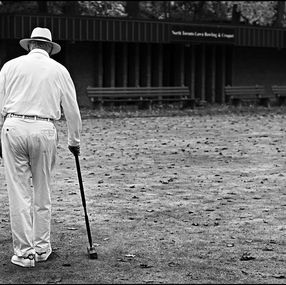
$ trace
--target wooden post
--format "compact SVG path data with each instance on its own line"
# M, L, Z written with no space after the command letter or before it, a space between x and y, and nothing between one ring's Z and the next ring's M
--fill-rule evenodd
M123 87L127 87L128 79L128 65L127 48L128 43L127 45L127 43L123 43L122 58L122 83Z
M96 70L96 77L95 82L96 86L101 87L103 87L103 51L102 42L98 42L97 44L96 42L96 64L95 62ZM103 110L103 106L101 101L99 104L100 110Z
M110 87L115 87L115 44L116 43L112 42L110 44L110 63L109 61L110 67L110 81L109 83Z
M211 61L211 103L215 103L216 100L215 95L215 89L216 71L216 46L212 46Z
M185 77L184 79L185 74L184 61L185 60L184 45L180 45L179 50L180 57L179 68L180 75L179 80L179 86L184 86Z
M195 47L193 44L191 47L191 76L190 85L191 99L195 100L195 70L195 63L196 65L195 59L196 61L195 52Z
M70 52L70 47L71 43L68 41L66 41L64 45L65 49L65 51L64 60L66 68L69 70L71 69L70 66L70 62L69 58L70 54L71 50ZM3 49L4 42L2 42L0 46L1 48L0 52L1 56L0 55L1 60L0 65L1 67L3 63L2 50L6 50L7 49Z
M171 64L170 56L171 52L170 51L171 48L170 45L165 45L163 56L163 60L165 68L164 67L163 74L163 85L167 86L171 86L170 81L171 75L170 77L171 71L170 62Z
M150 43L147 43L146 50L146 81L146 85L147 87L151 87L152 83L152 47ZM151 111L152 106L152 102L150 101L149 100L148 105L148 106Z
M174 73L175 81L175 85L178 86L183 86L184 84L184 46L180 44L175 46L175 51L176 55L173 57L175 70L175 75Z
M156 65L157 67L155 77L156 75L156 82L157 86L161 87L163 84L163 49L162 44L158 44L157 46L156 53ZM162 105L162 97L160 94L159 99L159 104Z
M201 53L201 103L203 103L203 105L206 101L206 85L205 87L206 80L206 48L204 44L202 44Z
M164 45L160 44L158 46L158 86L163 86L163 46Z
M96 45L96 80L96 86L101 87L103 87L103 53L102 42L98 42Z
M152 70L151 53L151 45L149 42L147 45L147 50L146 67L147 67L146 70L146 78L147 80L146 85L149 87L151 87L152 81Z
M185 78L185 62L184 64L185 58L185 47L182 43L178 48L179 58L179 68L178 73L179 71L179 76L178 85L180 86L184 86ZM181 95L181 101L179 103L181 109L184 105L183 98Z
M226 75L226 47L224 46L222 46L222 50L221 65L221 90L220 92L221 100L220 100L223 105L225 102L225 97L224 90L226 79L225 81Z
M140 83L140 64L139 66L140 62L139 60L140 58L140 54L139 45L137 42L135 45L134 63L134 70L135 74L133 75L135 75L134 82L135 87L139 87Z

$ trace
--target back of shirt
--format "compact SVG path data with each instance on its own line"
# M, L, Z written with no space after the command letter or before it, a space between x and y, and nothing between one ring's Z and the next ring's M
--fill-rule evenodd
M74 85L69 73L65 67L51 58L44 50L38 49L34 49L29 54L16 58L5 63L0 73L0 110L3 117L9 113L13 113L23 115L31 115L49 118L57 120L61 118L61 105L67 120L69 135L69 145L79 145L79 135L81 128L81 121L79 109L76 98L76 93Z

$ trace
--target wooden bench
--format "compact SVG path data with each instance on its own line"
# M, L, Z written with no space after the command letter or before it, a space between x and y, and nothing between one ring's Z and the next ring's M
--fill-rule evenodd
M256 104L260 104L269 107L270 105L270 96L265 95L265 90L264 86L260 85L250 86L233 86L227 85L229 86L225 86L225 91L226 101L233 104L237 106L239 106L244 102L255 102Z
M168 102L178 102L182 103L182 107L187 105L189 103L191 107L194 107L194 100L191 99L189 89L187 86L161 87L95 87L87 86L87 95L91 101L94 107L98 105L102 108L105 103L124 103L122 104L131 103L142 104L146 103L150 107L152 103L157 103L162 104Z
M278 105L280 105L285 104L286 100L286 85L273 85L272 87L272 91L274 95L277 100Z

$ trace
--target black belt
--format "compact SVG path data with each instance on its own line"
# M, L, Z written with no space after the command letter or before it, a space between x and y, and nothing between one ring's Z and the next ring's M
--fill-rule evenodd
M37 116L27 115L21 115L10 113L8 114L7 114L5 118L13 118L13 117L25 119L37 120L41 120L46 121L53 122L54 120L50 118L46 118Z

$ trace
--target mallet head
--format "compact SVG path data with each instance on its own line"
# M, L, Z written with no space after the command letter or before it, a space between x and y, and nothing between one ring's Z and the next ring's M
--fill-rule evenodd
M97 252L96 252L94 247L89 247L91 248L87 248L89 258L92 259L97 259L98 257Z

